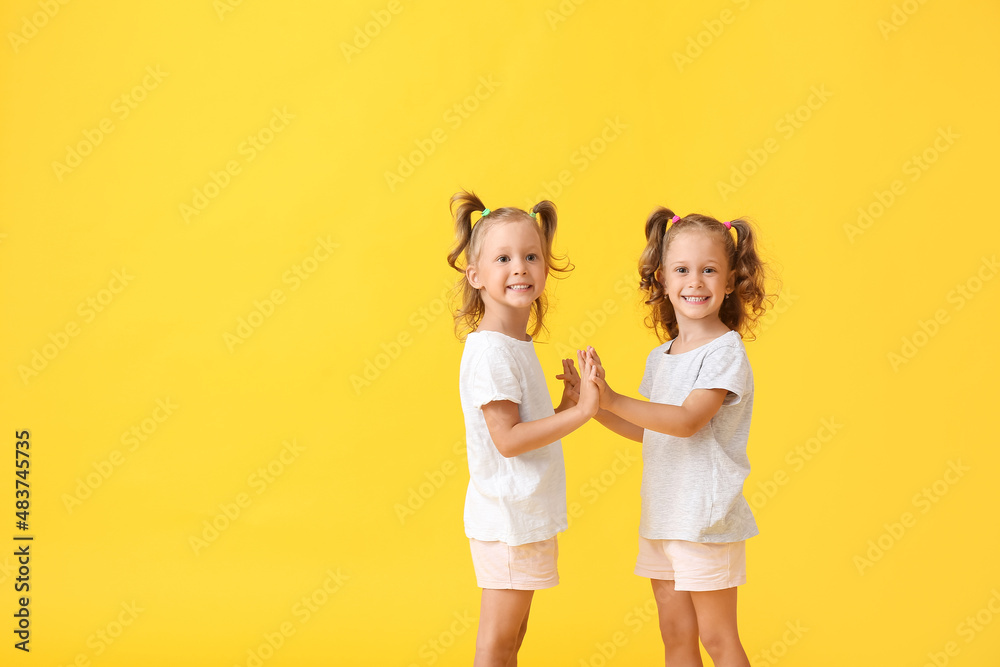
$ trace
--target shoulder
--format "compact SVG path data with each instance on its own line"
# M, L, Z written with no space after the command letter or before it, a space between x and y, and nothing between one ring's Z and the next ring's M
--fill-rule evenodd
M497 367L517 367L517 351L512 343L517 343L513 339L495 332L485 331L483 332L473 332L467 335L463 357L463 365L471 369L484 366Z
M746 359L747 357L746 349L739 333L731 330L705 345L703 349L705 356L741 358Z
M654 366L663 359L672 342L668 341L653 348L647 356L646 363L647 367Z
M701 348L696 367L699 376L710 376L741 377L748 378L752 377L752 370L746 350L740 335L734 331L730 331L707 344Z

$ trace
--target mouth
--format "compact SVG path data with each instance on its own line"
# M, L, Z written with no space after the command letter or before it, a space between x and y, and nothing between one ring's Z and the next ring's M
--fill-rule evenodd
M510 290L514 292L525 292L529 291L533 286L529 284L515 284L513 285L508 285L506 289Z
M681 297L683 301L687 303L698 304L704 303L708 301L709 297L705 296L682 296Z

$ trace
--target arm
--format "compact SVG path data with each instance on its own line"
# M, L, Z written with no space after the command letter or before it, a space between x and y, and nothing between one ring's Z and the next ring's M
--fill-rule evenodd
M541 448L567 435L581 426L597 413L599 397L596 382L596 368L581 361L585 381L581 382L579 402L563 409L551 416L536 420L524 422L520 421L518 406L511 401L494 401L481 406L491 438L501 455L508 458Z
M719 410L727 394L726 389L694 389L680 406L669 405L636 399L618 394L604 383L608 393L607 400L602 390L602 402L607 401L606 410L634 426L678 437L690 437L706 425Z
M600 389L601 412L609 412L620 420L616 425L626 431L621 432L607 423L607 427L629 438L633 428L646 429L679 437L689 437L705 426L718 411L728 393L726 389L694 389L680 406L669 405L636 399L619 394L611 389L604 377L604 370L594 348L588 348L588 361L597 367L597 383Z
M595 417L597 421L610 430L619 435L637 442L643 442L644 428L617 415L608 410L601 408Z

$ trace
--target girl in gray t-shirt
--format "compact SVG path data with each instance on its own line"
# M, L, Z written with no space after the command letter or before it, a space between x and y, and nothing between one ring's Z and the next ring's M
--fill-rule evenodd
M765 268L758 256L753 229L744 219L724 222L697 213L682 218L660 207L646 221L647 245L640 260L640 285L651 308L647 322L664 342L650 353L639 391L648 401L623 396L609 388L596 350L588 348L588 361L597 366L601 391L599 421L614 432L643 443L640 537L636 574L650 578L658 607L667 663L700 664L699 637L717 666L750 666L739 638L736 619L736 586L745 583L745 540L759 532L741 489L750 469L746 453L753 400L753 376L740 334L750 332L770 301L765 289Z

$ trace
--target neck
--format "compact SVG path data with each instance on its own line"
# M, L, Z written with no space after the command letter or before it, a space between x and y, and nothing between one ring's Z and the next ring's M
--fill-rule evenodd
M697 320L678 319L678 334L674 338L675 345L687 346L714 339L726 333L731 330L716 316L711 319L706 318Z
M530 310L516 310L488 307L476 331L493 331L501 333L515 339L525 341L530 340L527 331L527 327L530 314Z

